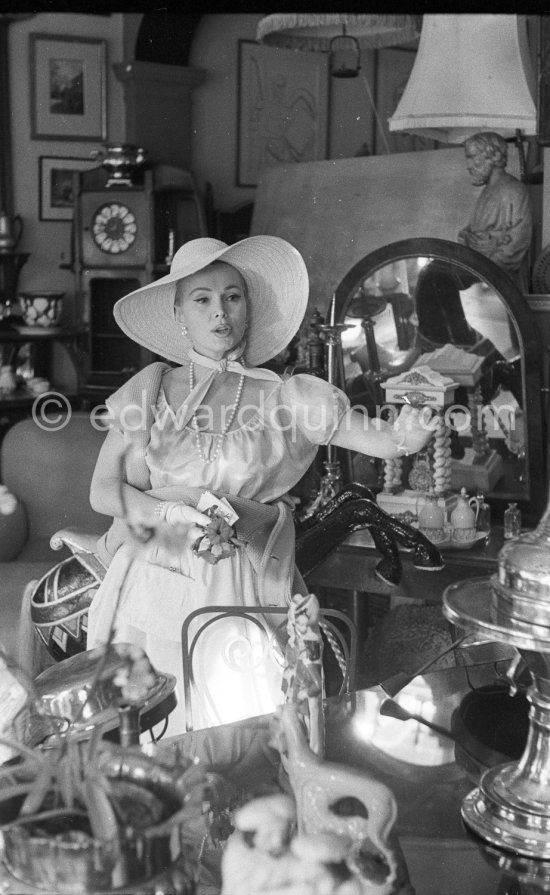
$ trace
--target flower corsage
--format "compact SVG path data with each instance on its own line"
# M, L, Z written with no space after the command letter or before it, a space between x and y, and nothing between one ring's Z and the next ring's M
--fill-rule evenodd
M212 505L204 511L211 519L210 523L203 528L203 533L192 545L193 552L210 564L216 564L222 559L232 555L236 552L236 548L241 546L245 543L237 537L234 529L216 510Z

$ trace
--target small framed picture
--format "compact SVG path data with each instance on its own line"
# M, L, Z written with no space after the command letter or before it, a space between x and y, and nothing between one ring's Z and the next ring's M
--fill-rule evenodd
M31 129L31 139L78 140L94 140L101 141L106 139L106 41L97 39L32 33L30 37Z
M89 170L98 167L98 161L92 159L65 157L52 157L40 156L39 161L39 220L44 221L72 221L76 183L76 173Z

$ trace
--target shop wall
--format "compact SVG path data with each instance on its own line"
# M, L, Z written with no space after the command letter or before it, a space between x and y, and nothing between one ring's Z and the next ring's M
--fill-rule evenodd
M189 65L206 70L206 80L193 92L193 169L197 183L201 189L208 180L213 185L215 207L224 210L254 199L254 188L236 186L237 145L238 43L240 39L255 40L256 26L261 16L257 14L204 15L198 26L192 45ZM341 81L329 79L327 158L340 158L354 156L365 143L372 147L372 115L364 85L361 79ZM372 54L365 54L364 71L372 78Z
M101 143L87 141L31 140L29 41L29 33L51 33L56 36L67 35L106 40L106 53L107 139L111 142L124 140L125 120L122 90L112 71L112 63L122 60L125 29L124 16L120 14L106 15L90 15L57 13L51 14L42 13L10 25L9 39L10 59L10 89L14 208L24 221L24 235L18 248L31 254L21 273L19 283L20 289L58 289L66 291L65 316L70 320L74 283L72 273L58 266L70 260L71 224L66 222L39 221L39 156L89 158L91 150L101 148Z

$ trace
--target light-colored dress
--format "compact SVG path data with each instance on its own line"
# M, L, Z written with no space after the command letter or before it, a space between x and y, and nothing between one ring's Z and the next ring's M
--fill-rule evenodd
M145 456L156 495L177 485L226 493L268 504L281 498L295 485L313 461L319 444L328 443L349 405L346 395L325 381L305 374L299 374L286 380L267 381L257 410L244 426L227 431L215 462L206 464L200 456L191 424L178 426L177 416L170 412L162 386L158 392L156 415ZM116 640L142 645L156 669L173 674L177 680L178 705L169 718L168 736L185 730L180 630L184 619L192 610L208 605L259 606L256 573L244 549L238 548L235 554L212 566L187 548L174 557L156 546L132 561L129 545L124 545L117 551L89 611L88 649L104 641L120 589L116 625ZM224 619L202 633L194 656L193 727L207 727L272 711L281 701L281 654L259 634L257 627L236 619ZM201 444L205 457L216 450L217 437L202 431ZM230 381L227 394L234 394L234 381ZM197 629L193 622L190 635Z

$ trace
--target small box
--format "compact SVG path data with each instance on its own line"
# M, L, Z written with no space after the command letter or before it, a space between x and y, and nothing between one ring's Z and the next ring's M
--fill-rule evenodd
M387 380L381 385L385 392L386 401L395 404L411 404L418 407L426 405L434 407L443 407L453 403L458 382L433 370L428 365L412 368L408 371Z

